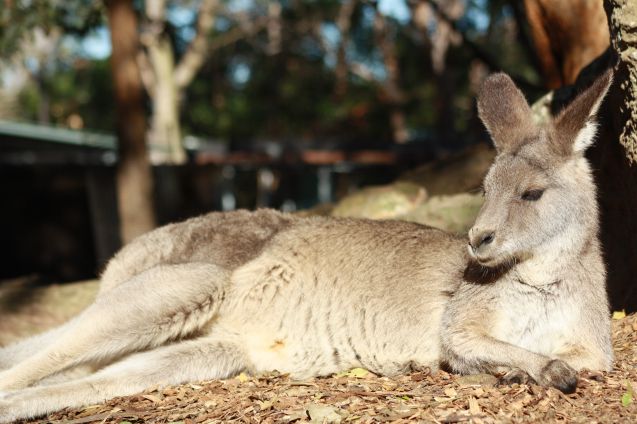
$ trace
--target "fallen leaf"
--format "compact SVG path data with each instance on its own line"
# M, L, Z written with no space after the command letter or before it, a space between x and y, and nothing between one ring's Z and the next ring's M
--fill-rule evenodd
M497 383L497 378L490 374L473 374L471 375L467 375L459 376L456 380L458 384L463 385L469 386L474 385L478 385L495 386Z
M336 408L328 405L320 404L309 404L305 406L305 410L312 423L332 423L336 424L342 422L342 417L336 412Z
M361 368L355 368L351 370L350 370L348 374L348 376L358 378L362 378L366 377L369 373L370 372L365 369Z
M257 401L257 405L258 404L261 411L263 411L271 409L273 406L274 402L276 402L276 399L272 399L274 400L261 401Z
M469 410L472 415L477 415L482 413L481 409L476 398L470 396L469 401Z
M457 396L457 392L454 388L450 387L452 388L446 388L444 391L445 395L451 398L453 398Z
M143 394L142 397L153 402L154 403L160 403L162 400L163 399L158 396L150 394Z
M626 381L627 391L622 395L621 400L622 406L626 407L630 405L632 403L633 399L633 389L630 383L631 382Z
M249 380L249 378L246 374L242 372L243 373L241 373L235 377L237 380L243 383Z
M612 319L616 320L620 320L626 317L625 309L620 311L614 311L612 315Z

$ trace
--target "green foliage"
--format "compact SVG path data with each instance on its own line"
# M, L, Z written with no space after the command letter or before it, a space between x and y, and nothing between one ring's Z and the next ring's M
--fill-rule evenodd
M57 71L49 75L44 75L38 85L27 85L19 95L19 105L24 119L37 122L43 101L48 104L48 118L51 123L67 127L70 116L75 115L81 117L84 127L97 130L108 131L113 131L115 109L112 94L112 85L110 73L110 64L105 60L94 61L78 60L71 66L60 67Z
M387 75L377 37L374 33L374 3L360 2L353 12L350 39L346 51L348 60L362 64L373 73L373 79L364 79L350 71L347 92L336 95L335 54L339 38L336 23L341 4L339 0L316 0L300 2L281 2L283 36L280 53L267 53L268 34L262 29L216 48L185 92L180 105L183 133L230 140L265 138L296 140L314 140L337 139L355 144L362 142L366 145L391 143L392 132L390 114L395 106L388 102L383 86ZM443 124L448 133L461 140L476 130L472 120L475 114L469 80L470 65L476 58L476 52L464 43L449 47L445 77L452 91L444 92L432 69L430 44L411 22L385 17L390 40L395 46L400 72L399 84L405 95L404 102L397 106L404 112L407 126L413 134L435 134ZM79 115L87 128L111 131L115 128L109 62L80 56L72 51L70 57L38 70L20 96L23 118L31 120L42 118L43 106L48 104L48 117L52 122L65 125L71 115ZM0 10L0 51L4 59L20 51L20 40L31 38L34 28L61 30L67 39L81 40L105 22L102 2L87 0L71 0L27 1L11 2L15 6ZM517 37L514 16L506 0L468 1L468 12L457 24L475 44L497 58L501 67L533 82L538 77ZM167 31L171 38L177 60L183 55L196 21L194 13L191 20L170 20ZM226 24L217 26L208 41L218 42L241 26L225 12L217 20ZM253 18L267 14L267 1L255 1L246 12ZM451 105L452 115L438 105L445 96ZM195 2L168 2L183 8L197 7ZM337 34L335 39L321 34L325 29ZM243 78L237 78L239 70L243 72Z
M634 395L632 386L629 381L625 381L627 387L626 392L622 395L621 400L622 406L626 407L630 405L633 401Z
M7 58L20 51L21 41L31 38L33 29L38 28L42 29L44 33L48 33L53 27L60 27L64 33L84 36L92 29L104 23L103 9L102 2L90 0L16 0L6 2L0 10L0 57Z

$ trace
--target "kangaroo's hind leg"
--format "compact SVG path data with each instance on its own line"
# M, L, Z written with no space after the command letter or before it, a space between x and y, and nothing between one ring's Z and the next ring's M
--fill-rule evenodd
M134 354L87 377L59 384L33 387L5 393L0 400L0 422L10 422L17 419L38 416L68 407L73 407L102 402L110 398L138 393L151 386L177 384L187 382L229 377L250 367L242 346L230 337L224 338L208 337L178 342L174 344L160 347L150 351Z
M57 327L51 329L42 333L31 336L0 348L0 370L4 370L13 366L36 353L52 343L56 340L70 328L75 325L77 317Z
M224 296L226 285L231 277L229 272L212 264L192 263L186 264L158 266L146 271L105 293L83 312L49 345L10 368L0 373L0 390L18 389L29 386L48 376L76 365L96 363L108 363L126 354L159 346L169 341L195 334L214 317Z

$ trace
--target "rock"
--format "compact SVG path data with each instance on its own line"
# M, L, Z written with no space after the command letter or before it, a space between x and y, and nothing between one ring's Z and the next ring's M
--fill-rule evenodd
M354 217L376 219L385 219L394 218L408 213L418 207L426 200L427 196L425 189L421 186L410 182L397 182L392 184L384 186L368 187L346 197L337 204L332 211L332 216L347 217Z
M473 191L480 187L481 183L495 156L495 150L488 145L483 143L468 148L460 152L443 159L427 164L413 170L409 171L399 178L399 181L408 181L426 188L429 196L456 194Z
M460 234L464 234L471 228L480 209L483 203L483 198L481 194L477 194L461 193L463 194L436 196L431 198L425 203L407 214L399 217L398 219L416 222Z

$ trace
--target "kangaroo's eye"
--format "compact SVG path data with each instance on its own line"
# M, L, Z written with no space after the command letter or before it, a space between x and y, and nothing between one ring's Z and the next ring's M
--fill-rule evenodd
M534 189L532 190L528 190L524 192L521 196L522 200L529 201L535 201L539 200L542 196L545 190L541 189Z

